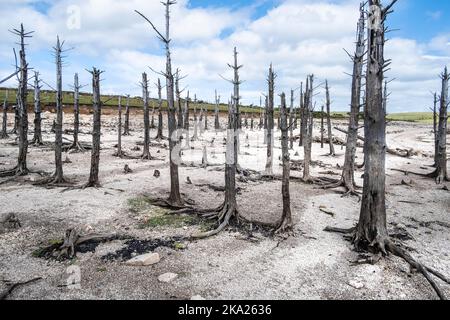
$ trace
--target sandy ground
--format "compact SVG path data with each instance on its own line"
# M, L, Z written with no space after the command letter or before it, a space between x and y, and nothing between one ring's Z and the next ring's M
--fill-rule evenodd
M76 228L85 232L115 232L142 240L147 240L189 235L199 230L199 224L172 225L142 228L142 222L162 211L151 207L139 212L132 211L128 200L144 196L166 196L169 188L168 149L153 145L150 152L160 160L148 161L120 159L112 157L117 139L116 116L103 117L103 127L100 178L103 188L62 192L62 189L48 189L31 185L40 177L32 175L0 186L0 214L15 213L22 223L22 228L0 233L0 291L6 287L4 281L20 282L40 276L42 280L15 290L9 299L189 299L196 294L208 299L437 299L436 294L422 276L410 273L409 266L396 257L387 257L375 265L351 265L359 257L341 235L323 232L326 226L351 227L357 223L360 205L356 197L344 198L332 190L325 191L311 185L291 181L291 196L296 235L287 239L269 238L257 233L251 238L235 230L229 230L209 239L197 241L183 241L184 250L164 247L154 249L161 255L160 263L147 267L126 267L120 259L105 261L103 257L125 247L125 240L119 240L99 245L93 252L79 253L74 261L60 262L33 257L32 253L37 249L62 236L67 228ZM433 142L431 126L406 123L391 123L388 127L388 143L391 148L413 148L424 153L408 159L387 155L387 200L389 230L394 233L403 229L412 236L403 243L414 249L411 254L427 265L450 275L450 229L444 225L450 223L450 194L431 180L413 176L415 187L397 185L404 178L403 174L389 169L409 169L426 172L420 168L432 163ZM240 192L238 199L240 213L246 217L263 221L276 221L281 216L281 182L239 182ZM213 166L205 169L194 167L180 167L181 189L185 197L195 200L198 206L206 208L218 206L223 199L223 194L198 185L207 183L219 186L224 184L224 173ZM263 143L263 131L247 130L241 137L240 166L260 171L264 170L266 149ZM216 133L212 130L203 134L194 149L183 151L183 161L200 164L203 144L208 146L209 163L220 164L224 159L223 132ZM64 165L65 176L79 185L87 181L91 154L87 153L67 154L72 163ZM338 164L342 165L345 149L336 146L337 157L326 156L328 148L315 144L313 148L313 160L319 160L329 167L312 167L313 176L331 170L339 174ZM54 167L54 154L50 147L29 147L29 168L51 172ZM129 155L139 155L139 151L131 151L143 138L141 116L132 118L132 136L123 138L123 147ZM11 144L15 139L0 140L0 169L12 168L16 162L17 147ZM80 270L80 288L67 288L68 272L74 267ZM156 278L167 271L177 273L179 277L170 283L162 283ZM280 143L276 140L274 172L281 173L279 162ZM296 143L292 155L292 160L302 160L304 151ZM83 131L90 132L91 115L82 115ZM47 114L43 130L49 130L55 114ZM65 118L64 128L70 130L73 118L69 113ZM319 211L322 206L335 213L334 217ZM44 141L53 142L53 134L44 133ZM127 175L122 171L126 163L134 172ZM82 134L81 139L90 143L90 135ZM161 178L152 176L156 169L161 171ZM442 284L449 297L450 286ZM335 125L345 128L345 123L336 121ZM358 162L362 162L362 153L358 149ZM356 173L360 185L362 171ZM188 176L194 185L185 183ZM209 127L214 126L211 115ZM215 138L214 148L209 144ZM300 177L300 171L291 173Z

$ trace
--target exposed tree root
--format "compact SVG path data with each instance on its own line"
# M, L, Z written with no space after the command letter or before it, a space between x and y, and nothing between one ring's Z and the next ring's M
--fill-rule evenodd
M401 246L396 244L388 237L377 237L375 241L369 243L364 239L358 239L356 235L356 228L344 229L328 227L323 230L327 232L340 233L346 235L351 235L351 240L355 246L356 250L359 251L364 247L369 250L375 252L373 253L387 255L390 253L403 259L415 270L421 273L430 284L441 300L446 300L446 297L439 285L434 280L430 275L431 274L449 284L449 279L437 271L426 266L425 266L417 261L405 250ZM380 259L375 259L374 262L376 262Z
M60 240L49 246L40 249L35 252L34 255L41 258L50 259L55 259L59 261L70 259L74 258L79 247L84 244L91 243L101 243L121 239L126 239L126 237L120 236L116 234L91 234L82 236L74 229L68 229L65 234L64 239Z
M353 196L357 196L360 200L361 196L361 192L360 194L356 189L357 189L357 185L356 184L345 181L345 179L341 178L342 179L338 181L330 184L326 184L321 186L324 190L334 189L342 187L345 188L345 192L344 192L342 197Z
M169 199L155 198L157 199L149 199L148 202L153 206L159 207L165 209L173 210L177 212L177 213L186 210L186 212L194 212L195 210L192 206L196 203L192 200L182 200L182 203L175 203Z
M43 279L40 277L26 281L17 283L9 284L8 285L7 289L0 293L0 300L5 300L13 291L19 287L36 282Z
M63 146L63 151L66 152L75 153L79 153L77 152L83 153L87 151L87 150L85 147L85 146L78 142L77 143L73 142L72 145L64 147ZM92 146L88 146L86 147L90 147ZM91 147L90 149L92 149Z
M54 174L53 176L43 179L32 184L35 186L42 186L52 188L60 187L63 188L68 188L74 185L73 184L73 183L65 179L64 177L59 179Z

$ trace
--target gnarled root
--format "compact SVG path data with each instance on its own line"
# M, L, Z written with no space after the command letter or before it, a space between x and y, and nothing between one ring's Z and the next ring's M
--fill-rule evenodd
M200 217L201 216L208 219L215 219L217 218L219 225L216 229L207 232L195 234L191 236L193 239L202 239L217 235L222 231L229 225L230 219L238 216L238 212L236 208L225 203L219 207L216 212L205 213L200 213Z
M390 253L403 259L415 270L421 273L430 284L441 300L446 300L446 297L439 285L433 279L430 274L435 276L450 285L450 280L439 272L424 265L415 260L410 254L399 245L395 244L389 237L377 237L374 241L370 242L363 237L359 237L356 232L357 228L345 229L327 227L324 231L330 232L341 233L347 235L352 235L351 239L354 245L356 250L360 252L370 250L376 258L369 260L373 263L378 262L381 257L380 253L385 256Z

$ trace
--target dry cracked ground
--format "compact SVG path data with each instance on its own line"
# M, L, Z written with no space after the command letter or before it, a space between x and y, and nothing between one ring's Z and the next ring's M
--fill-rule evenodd
M152 144L151 153L158 160L146 161L113 157L117 136L117 117L103 116L103 126L100 177L102 188L79 190L50 189L32 185L41 177L32 175L0 185L0 215L14 213L20 220L21 228L0 231L0 292L9 284L41 277L39 281L17 288L7 299L190 299L195 296L211 299L437 299L436 294L422 276L411 272L408 265L398 258L390 256L375 265L354 265L359 256L342 236L322 231L326 226L351 227L357 223L360 205L357 197L342 198L335 190L323 190L313 185L291 182L291 203L295 224L295 234L287 238L273 237L254 231L231 228L212 238L195 241L188 240L191 234L214 226L191 215L173 215L148 203L148 197L167 196L169 185L168 152L163 144ZM409 159L387 154L387 197L389 230L408 247L413 256L425 264L450 276L450 192L429 179L405 175L392 168L424 172L431 171L433 144L431 126L399 122L389 124L387 137L390 148L413 148L419 152ZM200 136L200 140L190 144L196 148L183 151L183 162L201 164L203 144L207 146L210 165L207 169L192 165L180 167L181 190L185 198L193 199L201 209L217 207L223 199L223 193L214 189L224 185L223 163L224 159L223 132L206 131ZM275 222L281 215L281 182L252 182L239 179L239 214L258 221ZM38 250L61 239L66 230L74 227L82 233L114 233L120 235L120 239L98 244L87 245L70 261L59 261L37 257ZM265 165L265 148L262 130L248 130L241 136L241 167L262 171ZM55 114L46 113L44 124L46 147L30 147L28 158L30 168L51 173L54 167L54 154L50 145L54 138L50 130ZM64 175L77 185L87 182L91 154L87 152L65 154ZM311 170L314 176L340 172L345 149L337 146L337 157L327 157L327 148L314 143L313 160L320 163ZM128 154L138 156L137 144L143 141L142 115L135 114L132 120L132 135L123 139L123 147ZM15 166L17 151L14 137L0 141L0 170ZM148 252L158 252L162 259L156 264L144 267L127 266L123 261ZM82 115L82 141L90 143L91 116ZM279 165L280 145L276 139L275 158L275 172L282 172ZM302 160L304 150L296 145L291 155L293 160ZM178 276L168 283L159 281L158 277L167 273L174 273ZM66 113L64 128L71 129L73 116ZM335 125L345 129L345 122L336 121ZM445 291L450 297L450 286L442 284ZM400 184L405 179L413 182L410 186ZM124 174L126 163L133 172ZM362 162L362 153L358 149L358 162ZM356 173L360 185L362 171ZM155 170L160 170L160 177L154 177ZM294 171L291 175L300 176L302 172ZM210 128L214 122L210 116ZM342 139L345 135L335 134Z

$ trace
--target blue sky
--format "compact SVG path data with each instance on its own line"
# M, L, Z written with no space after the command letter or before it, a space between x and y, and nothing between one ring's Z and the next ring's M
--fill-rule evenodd
M315 73L318 83L328 79L332 88L333 106L336 110L347 110L349 101L350 79L344 74L351 71L351 64L342 48L352 51L359 2L355 0L241 0L231 1L209 0L179 0L173 11L173 47L174 65L181 68L183 73L188 74L184 84L189 90L205 100L212 101L215 88L225 98L232 90L218 75L231 76L227 67L234 46L238 47L240 62L244 64L241 77L247 81L242 86L242 102L258 104L260 95L266 90L265 78L268 66L272 61L278 73L277 91L286 91L299 86L308 73ZM164 66L163 52L150 27L132 11L138 8L159 26L163 25L162 15L163 10L158 1L138 0L121 1L115 0L26 0L22 1L0 0L4 17L0 22L0 76L8 73L13 62L12 48L16 39L6 31L24 21L26 28L37 31L28 48L29 63L51 84L54 80L54 67L51 49L58 33L73 50L69 51L64 71L65 89L69 88L74 73L79 72L83 83L90 83L89 75L84 69L95 66L105 70L102 92L114 94L140 94L139 83L142 72L147 72L154 82L157 76L149 70L148 66L161 70ZM386 50L386 58L393 58L393 64L388 76L396 79L390 86L392 94L389 106L389 112L422 111L430 104L429 91L439 90L439 73L450 60L450 0L399 0L392 15L388 18L388 25L393 29ZM71 5L79 9L81 27L73 30L67 26ZM318 89L317 104L323 103L323 89Z

